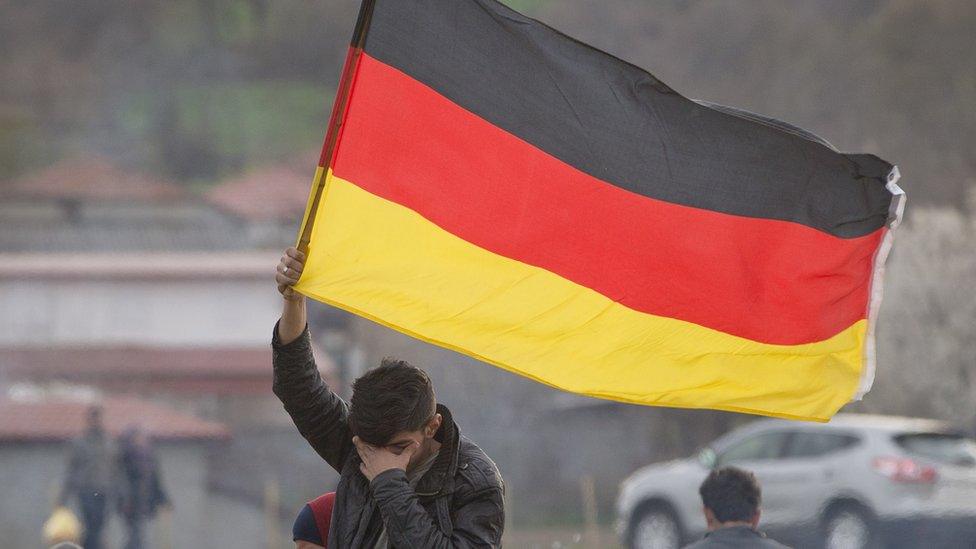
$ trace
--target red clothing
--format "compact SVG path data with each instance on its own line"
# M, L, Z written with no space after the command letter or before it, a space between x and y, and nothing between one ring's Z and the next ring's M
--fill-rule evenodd
M307 503L312 511L314 519L322 540L323 547L328 547L328 536L331 523L333 509L335 498L335 492L329 492Z

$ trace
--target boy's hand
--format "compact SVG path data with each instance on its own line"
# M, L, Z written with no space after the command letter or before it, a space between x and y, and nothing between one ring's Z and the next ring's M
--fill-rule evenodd
M410 459L418 449L419 445L415 441L398 454L385 447L377 447L364 442L358 436L353 438L353 442L362 461L360 470L370 483L378 475L388 470L399 469L406 471Z
M277 284L278 290L286 300L293 301L301 301L303 296L293 290L292 286L298 282L303 270L306 257L304 253L293 247L286 249L276 269L276 275L275 279Z

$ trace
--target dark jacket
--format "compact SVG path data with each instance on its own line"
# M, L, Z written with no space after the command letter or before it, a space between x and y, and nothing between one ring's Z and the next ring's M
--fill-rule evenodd
M118 472L120 480L117 497L117 507L124 520L131 521L152 518L161 507L170 504L168 496L163 488L158 461L151 447L139 448L127 440L123 440L118 456Z
M685 547L685 549L728 549L745 548L768 549L787 549L787 547L766 537L763 533L757 531L747 526L732 526L718 529L709 533L701 540Z
M370 484L359 469L361 461L351 441L352 437L347 420L349 412L347 404L328 388L320 376L311 353L308 330L293 342L283 346L278 339L276 326L273 338L274 390L301 433L321 457L340 473L332 523L328 539L328 547L373 549L384 524L391 547L402 548L499 547L504 524L503 483L497 467L478 446L462 436L448 409L440 404L437 409L444 419L435 439L442 444L437 459L414 490L408 483L404 470L390 470L376 476Z
M116 456L113 442L103 430L89 430L72 442L65 480L59 500L63 505L74 495L98 493L105 495L111 494L115 484L114 469Z

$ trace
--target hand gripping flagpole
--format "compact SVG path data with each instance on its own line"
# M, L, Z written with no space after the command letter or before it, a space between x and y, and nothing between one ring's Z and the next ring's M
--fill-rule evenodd
M348 107L349 99L361 57L374 6L376 0L363 0L360 9L350 46L342 71L319 162L312 185L312 190L299 238L298 249L303 253L307 254L313 226L325 186L327 173L332 166L340 132Z

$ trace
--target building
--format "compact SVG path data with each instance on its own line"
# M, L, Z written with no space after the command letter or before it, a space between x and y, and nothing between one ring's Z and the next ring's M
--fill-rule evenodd
M247 240L257 247L269 246L273 248L280 247L280 243L293 241L306 207L312 180L312 170L305 171L289 165L275 165L251 171L225 181L207 191L206 198L215 208L239 221L245 229ZM295 165L303 168L314 164L296 161Z
M141 426L154 438L164 485L172 500L172 514L157 519L149 535L160 549L182 547L201 547L200 540L209 540L205 545L218 547L265 548L263 509L238 503L207 490L208 459L213 452L228 440L231 432L221 423L202 420L191 415L135 398L84 398L60 396L22 390L17 397L0 399L0 483L6 496L0 499L0 529L5 547L41 547L41 525L50 512L63 482L70 441L83 431L87 407L94 401L103 406L103 416L110 434L116 436L133 423ZM107 535L110 546L121 546L122 526L117 517L109 520ZM234 529L213 529L221 521L238 526Z
M90 252L125 252L242 250L249 248L239 221L220 213L181 186L157 177L124 169L97 155L82 155L63 160L46 168L0 185L0 251L9 253Z
M281 533L305 501L335 486L336 474L305 444L272 392L270 340L281 302L272 280L280 250L291 243L305 203L299 205L297 220L292 209L274 209L276 214L262 218L277 230L261 229L259 219L239 214L181 186L122 168L92 154L59 162L35 173L0 186L0 396L25 387L44 392L81 388L113 398L132 399L224 426L227 431L216 452L212 444L198 454L204 465L192 488L182 484L176 489L219 499L222 509L237 506L261 514L269 486L280 492L280 514L268 523L251 521L239 528L266 547L264 531ZM329 351L341 348L343 321L326 316L331 329L316 331ZM316 352L323 375L340 388L332 352ZM259 211L285 192L268 194L234 191L257 204L246 211ZM43 517L32 517L25 527L29 530ZM272 178L266 185L279 190L281 182ZM309 177L303 179L301 194L307 195ZM261 187L261 174L248 185ZM298 203L292 191L289 203ZM251 547L232 543L220 546Z
M94 388L107 394L135 396L230 426L234 432L219 457L212 456L206 481L210 489L260 507L267 481L280 484L286 510L332 487L337 477L304 443L272 391L270 336L279 312L280 300L271 280L278 253L254 252L139 254L0 254L0 375L0 387L24 382L45 388L65 384ZM333 385L341 388L328 352L315 352L323 375Z

